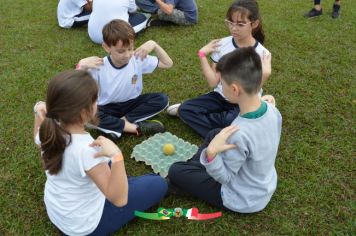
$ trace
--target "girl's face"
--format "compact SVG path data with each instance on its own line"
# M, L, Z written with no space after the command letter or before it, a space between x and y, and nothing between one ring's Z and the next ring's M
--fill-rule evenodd
M230 20L226 19L225 22L230 32L234 39L242 40L247 39L250 37L254 37L252 35L252 30L258 26L258 21L253 22L249 20L246 16L242 17L241 13L237 11L235 11L232 15Z

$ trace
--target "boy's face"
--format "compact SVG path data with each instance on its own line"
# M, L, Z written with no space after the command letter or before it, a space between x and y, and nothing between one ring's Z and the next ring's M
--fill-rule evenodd
M134 52L134 46L132 41L130 44L131 45L123 45L122 41L120 39L115 46L108 46L104 43L103 42L103 47L106 51L107 53L111 54L111 59L114 64L119 67L124 65L128 63L131 57L133 56Z

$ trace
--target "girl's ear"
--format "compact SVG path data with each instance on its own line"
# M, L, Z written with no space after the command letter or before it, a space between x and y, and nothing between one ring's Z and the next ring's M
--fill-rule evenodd
M110 53L110 48L104 41L102 44L103 49L108 53Z
M255 29L259 26L260 22L261 21L257 20L252 23L252 28Z

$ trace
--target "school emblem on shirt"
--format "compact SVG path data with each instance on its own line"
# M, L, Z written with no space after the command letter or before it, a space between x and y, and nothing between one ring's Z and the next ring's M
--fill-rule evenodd
M135 74L132 78L132 84L135 85L137 81L137 75Z

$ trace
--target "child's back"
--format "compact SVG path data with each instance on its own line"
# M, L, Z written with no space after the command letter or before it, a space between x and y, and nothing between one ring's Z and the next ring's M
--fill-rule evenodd
M232 124L240 127L239 131L234 133L227 142L235 144L238 147L224 152L223 162L221 159L221 164L228 163L229 169L234 173L238 173L235 175L221 175L221 181L218 180L222 185L221 191L224 204L228 208L238 212L254 212L262 210L270 200L277 186L277 174L274 165L281 134L282 117L278 109L265 102L261 109L254 114L250 113L250 117L243 116L239 116L234 120ZM208 169L208 173L215 177L213 170ZM263 110L264 106L266 110Z

